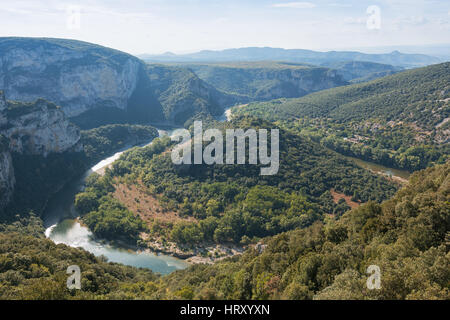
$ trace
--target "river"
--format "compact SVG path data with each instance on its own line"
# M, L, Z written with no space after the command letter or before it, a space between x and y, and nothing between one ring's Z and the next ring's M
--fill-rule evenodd
M120 155L131 147L128 147L101 161L88 170L80 177L67 184L57 193L50 200L43 215L43 219L45 228L45 235L56 243L63 243L72 247L80 247L92 253L97 256L105 256L111 262L116 262L131 266L147 268L162 274L167 274L173 271L186 268L189 265L184 260L178 259L171 256L143 251L136 251L115 246L94 238L91 231L86 227L80 224L77 219L78 215L74 207L74 199L76 194L83 190L85 179L94 172L100 172L120 157ZM158 130L160 136L172 134L173 130ZM149 145L151 142L141 145L142 146Z

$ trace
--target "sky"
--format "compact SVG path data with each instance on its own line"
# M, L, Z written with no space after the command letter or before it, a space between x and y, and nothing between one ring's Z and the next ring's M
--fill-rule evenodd
M206 49L213 50L254 46L263 46L320 50L339 50L351 48L362 48L450 44L450 0L381 0L377 1L345 0L294 1L286 0L96 0L69 1L53 0L0 0L0 36L52 37L82 40L121 50L133 54L157 54L167 52L188 53Z

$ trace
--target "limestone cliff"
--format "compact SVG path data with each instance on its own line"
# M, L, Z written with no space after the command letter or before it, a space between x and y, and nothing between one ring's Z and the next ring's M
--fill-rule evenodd
M14 187L15 182L14 171L12 164L11 154L7 149L6 139L0 135L0 212L4 208L11 199L13 193Z
M6 110L7 106L5 98L3 92L0 91L0 132L4 126L5 126L7 122L6 115Z

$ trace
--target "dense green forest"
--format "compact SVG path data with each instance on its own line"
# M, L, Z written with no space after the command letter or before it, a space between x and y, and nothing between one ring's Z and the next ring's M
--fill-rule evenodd
M163 279L159 292L166 298L223 299L449 299L450 263L450 162L413 174L408 186L399 191L393 198L381 204L371 202L347 212L339 221L318 222L305 229L298 229L263 240L267 247L263 250L248 249L242 256L219 262L212 266L196 265L186 270L174 272ZM378 265L381 271L381 290L368 290L366 286L366 268L370 265Z
M109 156L115 152L131 145L136 145L142 143L149 142L158 136L158 130L151 126L120 124L115 124L113 125L108 125L88 130L81 131L81 142L83 143L85 154L90 161L95 162Z
M72 59L57 61L39 73L20 65L8 70L5 80L38 76L32 85L18 86L26 95L49 93L63 71L102 64L120 73L129 61L136 63L128 94L120 104L95 97L81 109L87 111L69 120L82 129L80 142L77 127L68 141L61 130L51 130L67 124L66 118L42 117L36 108L43 102L51 112L61 107L42 99L29 103L9 101L0 105L2 129L23 134L25 142L72 141L70 149L54 148L49 152L12 149L22 141L9 140L0 134L0 149L6 174L0 176L5 183L9 204L0 213L0 299L450 299L450 62L402 72L396 67L361 61L343 62L332 52L318 54L321 67L303 63L260 61L208 63L147 64L127 54L83 42L52 39L2 38L0 44L6 54L15 50L63 50ZM130 149L103 172L90 175L74 202L79 224L89 227L98 242L136 249L149 249L180 257L194 255L189 262L207 261L215 264L199 264L162 276L151 271L108 262L105 256L98 257L80 248L72 248L45 238L43 218L48 200L72 180L77 181L95 163L126 147L152 141L150 145ZM174 142L168 137L158 138L158 130L148 124L178 124L190 129L195 118L203 120L203 128L234 129L280 129L280 166L276 175L260 175L261 164L175 165L170 157ZM363 169L344 155L414 172L403 186L391 177ZM76 264L82 269L82 290L71 291L66 288L67 268ZM381 271L381 290L367 290L368 265L378 265ZM310 54L306 51L287 52L269 48L248 48L221 52L226 55L251 53ZM220 122L213 119L223 114L223 107L236 105L231 121ZM430 60L426 56L415 55L409 57L422 64ZM395 53L377 58L392 59L401 54ZM358 83L387 74L392 75L364 83ZM216 248L231 248L226 254ZM25 115L36 110L34 119ZM74 109L80 104L73 98Z
M449 103L450 63L444 63L423 68L406 71L366 83L342 87L326 90L297 99L280 99L267 102L253 103L244 108L235 109L234 113L241 115L250 115L274 121L288 128L308 134L324 145L337 151L390 166L411 170L417 170L435 163L443 163L449 157L449 125L450 107Z
M75 199L75 206L79 214L83 216L83 220L96 235L105 239L112 240L117 240L117 239L135 244L139 239L139 233L143 231L148 231L148 227L143 222L140 217L126 208L118 201L110 195L114 191L113 178L111 172L108 168L103 178L97 174L93 174L87 178L85 191L78 194ZM159 154L165 150L171 142L169 138L166 137L161 139L155 139L151 145L141 148L134 148L131 152L136 152L145 155L146 159L151 159L154 155Z
M183 244L193 244L207 241L245 243L260 238L296 228L308 226L317 220L322 220L326 214L340 215L349 208L345 201L335 203L330 192L333 188L337 192L350 196L355 201L366 202L370 200L381 201L391 196L398 186L383 177L375 175L358 167L350 161L310 140L281 129L280 138L280 168L278 174L271 176L259 176L260 165L206 165L178 166L173 164L168 152L161 153L170 143L169 139L157 140L149 147L132 149L124 154L103 177L99 177L82 193L77 196L76 204L91 220L94 232L98 224L103 231L107 224L104 219L108 217L102 208L115 205L110 196L116 184L134 185L144 189L146 193L154 196L165 211L176 211L180 217L196 219L194 221L178 221L172 224L168 223L162 226L155 221L150 225L152 237L157 237ZM220 124L225 127L254 128L270 128L273 124L252 118L244 118ZM134 222L130 221L130 230L134 229Z
M214 115L218 115L222 114L224 106L233 104L236 100L234 96L220 91L201 80L196 74L187 68L154 64L149 64L147 67L147 72L158 100L162 107L163 112L166 119L177 124L182 125L192 117L198 114Z

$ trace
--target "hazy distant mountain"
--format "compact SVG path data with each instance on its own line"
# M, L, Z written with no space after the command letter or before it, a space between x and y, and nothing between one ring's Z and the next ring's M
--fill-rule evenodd
M250 61L271 60L319 64L346 61L363 61L387 64L409 68L424 66L441 62L442 61L438 58L421 54L405 54L398 51L394 51L390 53L378 54L369 54L353 51L333 51L323 52L300 49L288 49L264 47L249 47L247 48L228 49L220 51L216 51L206 50L191 54L175 55L171 54L153 55L146 54L140 55L141 59L154 62L207 62L230 61Z

